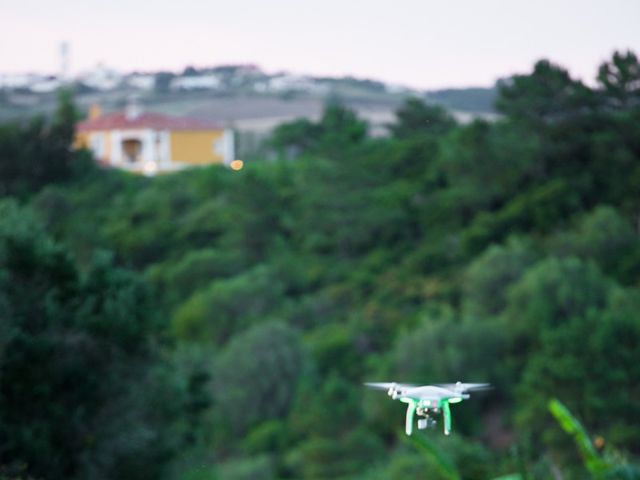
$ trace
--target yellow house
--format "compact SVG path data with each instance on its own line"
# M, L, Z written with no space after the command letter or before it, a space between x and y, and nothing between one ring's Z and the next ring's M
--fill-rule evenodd
M233 131L212 123L190 118L168 116L156 113L142 112L138 107L129 106L126 111L102 114L99 107L93 106L87 120L78 123L75 142L76 147L90 148L99 161L107 165L149 175L178 170L186 167L222 163L230 166L234 159L234 136Z

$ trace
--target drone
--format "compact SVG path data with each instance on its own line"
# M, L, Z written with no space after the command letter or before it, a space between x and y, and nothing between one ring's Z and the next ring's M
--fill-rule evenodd
M435 427L437 421L432 417L442 412L445 435L449 435L451 431L451 419L450 404L458 403L471 397L467 392L490 389L490 383L464 383L458 382L453 384L418 385L390 383L365 383L366 386L377 389L386 390L388 395L393 399L407 404L405 431L407 435L412 435L415 413L420 417L417 423L419 430Z

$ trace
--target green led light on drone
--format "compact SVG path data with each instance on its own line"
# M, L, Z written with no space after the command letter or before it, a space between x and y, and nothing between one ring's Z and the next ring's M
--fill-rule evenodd
M456 398L452 398L448 399L448 402L451 403L458 403L462 401L462 398L458 397L454 397Z

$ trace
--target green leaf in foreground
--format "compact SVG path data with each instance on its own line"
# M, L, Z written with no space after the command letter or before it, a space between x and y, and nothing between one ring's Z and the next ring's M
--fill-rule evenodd
M610 464L602 459L594 447L588 434L582 425L571 413L565 405L556 399L549 400L549 410L556 419L564 431L573 437L584 459L586 468L596 477L598 477L613 467Z

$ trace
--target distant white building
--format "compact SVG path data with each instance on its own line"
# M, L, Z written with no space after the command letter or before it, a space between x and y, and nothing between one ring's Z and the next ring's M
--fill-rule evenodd
M153 89L155 85L155 75L151 74L133 74L125 77L125 83L130 86L137 89L142 90L148 91Z
M21 88L31 88L32 85L39 82L45 81L47 78L46 76L33 74L0 74L0 88L10 89Z
M119 86L122 81L123 81L124 75L112 69L100 64L92 70L83 73L78 76L78 80L89 87L98 90L105 91L112 90Z
M315 80L309 77L287 74L282 74L273 77L268 80L267 89L274 92L279 92L295 90L308 92L321 93L325 92L327 90L325 86L317 83Z
M221 82L217 75L213 74L207 74L203 75L182 76L172 79L170 83L170 90L200 90L204 89L211 90L215 90L220 86Z
M49 93L55 91L63 86L63 82L57 78L48 78L32 83L29 88L32 92L37 93Z

